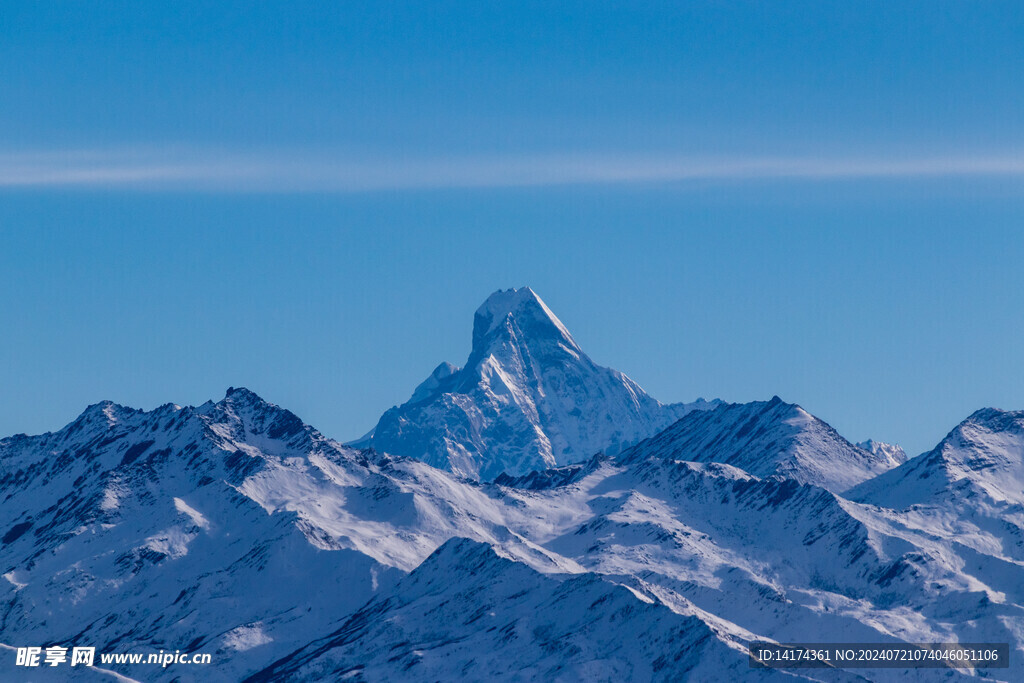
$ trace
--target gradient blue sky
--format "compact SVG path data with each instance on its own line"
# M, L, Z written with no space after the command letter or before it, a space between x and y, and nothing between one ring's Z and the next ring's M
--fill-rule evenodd
M783 398L800 403L855 441L873 436L922 452L977 407L1024 408L1024 85L1024 8L1018 2L670 3L4 3L0 25L0 434L55 430L100 398L144 408L219 398L228 385L246 385L339 439L359 436L442 360L462 363L468 353L473 310L493 289L529 284L546 300L596 361L621 369L662 400Z

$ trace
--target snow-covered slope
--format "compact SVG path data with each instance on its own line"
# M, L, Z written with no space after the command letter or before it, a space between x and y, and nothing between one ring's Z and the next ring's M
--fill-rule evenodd
M655 456L625 464L613 458L597 458L568 477L552 476L548 488L531 476L532 489L507 488L504 494L521 500L517 511L525 519L547 519L548 525L535 525L529 538L591 570L646 591L681 613L694 614L739 639L757 636L783 641L940 642L959 640L1010 642L1024 649L1018 625L1024 614L1024 584L1013 583L1024 577L1021 567L994 557L984 557L950 539L909 527L890 512L851 502L820 488L777 477L759 479L729 465L681 461ZM909 679L901 672L872 672L873 680L933 680L934 671Z
M739 409L745 419L680 420L662 434L620 454L480 484L412 459L349 448L328 439L291 413L243 389L231 389L223 400L193 408L167 405L147 413L103 402L57 433L0 439L0 607L0 644L53 643L93 645L108 653L175 649L213 653L214 668L145 670L111 667L144 681L318 680L350 673L356 680L481 678L603 680L625 677L718 680L748 675L741 645L753 639L796 641L1010 642L1015 657L1024 655L1024 556L1021 551L1020 465L1024 414L980 410L939 445L936 474L908 476L930 461L924 455L843 495L781 475L779 453L817 454L828 468L852 447L797 408L778 402L721 408L699 417ZM696 461L717 443L724 460L736 443L758 446L744 466L765 468L759 476L728 463ZM931 681L937 672L874 671L867 678L878 681ZM853 674L803 671L797 679L857 680ZM994 680L1024 680L1018 672L993 671ZM793 433L792 416L815 438ZM687 422L708 431L700 435L679 430ZM896 487L906 498L881 499ZM0 680L19 678L1 666ZM949 671L942 681L965 677Z
M912 459L899 467L850 491L850 496L863 501L900 509L913 505L942 503L969 498L983 498L991 505L1021 505L1024 501L1024 411L1010 412L987 408L975 412L953 430L932 451Z
M218 673L230 681L313 639L333 618L351 612L454 535L470 536L505 548L505 553L549 571L575 571L578 566L524 542L507 529L487 496L422 463L357 452L328 440L289 412L265 402L248 390L232 389L222 401L194 408L166 405L147 413L105 402L91 407L62 431L35 437L17 436L0 440L0 531L2 535L0 599L4 605L0 642L90 644L107 651L157 651L163 648L214 653Z
M499 480L482 488L498 506L507 526L527 540L649 600L675 614L693 618L713 635L716 648L744 643L752 639L917 642L961 640L1009 642L1024 650L1019 624L1024 617L1021 567L994 557L983 557L956 542L907 525L895 512L848 501L835 493L774 475L761 479L728 464L679 461L664 451L641 457L635 451L618 458L599 455L586 463ZM566 595L553 607L539 578L525 567L515 567L513 582L474 553L472 562L443 552L443 571L433 557L389 593L384 593L336 628L258 675L253 680L312 680L350 675L356 680L434 680L456 670L470 678L551 678L556 662L563 679L615 679L628 670L647 680L650 671L629 669L613 656L595 662L594 652L618 652L616 645L605 645L591 607L599 599L588 593L578 601ZM690 661L665 677L708 681L750 673L731 669L728 658L704 653L701 660L715 662L711 670L700 670ZM871 671L871 681L964 680L962 672ZM579 632L601 644L596 650L574 645L569 635L557 640L565 646L560 658L547 658L538 634ZM817 680L842 680L841 674L802 671ZM642 627L621 624L622 634Z
M899 517L908 525L943 537L955 537L959 543L987 556L992 556L1024 565L1024 411L1010 412L988 408L977 411L959 425L933 450L910 460L900 467L850 490L847 495L852 499L899 511Z
M494 292L475 314L471 354L462 370L443 362L414 392L409 401L386 412L368 437L354 445L370 446L380 451L412 457L472 479L491 480L504 472L513 475L584 460L599 452L614 453L653 434L690 411L712 407L718 402L664 405L646 394L638 385L620 372L597 365L581 350L563 324L530 288Z
M721 680L751 674L742 645L725 642L698 618L679 614L636 591L609 583L596 574L544 575L498 554L489 546L464 539L453 539L442 546L394 589L374 599L344 622L338 629L247 680L251 683L268 681L354 680L383 681L487 680L694 681ZM777 672L763 672L750 678L761 680L793 680Z
M876 455L881 455L897 465L905 463L909 457L900 445L877 441L872 439L861 442L857 442L856 446L861 449Z
M872 452L855 446L842 437L830 426L797 405L786 403L776 396L771 401L742 404L722 404L710 410L690 413L667 429L628 450L623 456L626 461L642 459L659 454L679 460L726 463L758 476L778 474L803 483L816 484L837 493L899 465L900 461L889 451L882 449Z

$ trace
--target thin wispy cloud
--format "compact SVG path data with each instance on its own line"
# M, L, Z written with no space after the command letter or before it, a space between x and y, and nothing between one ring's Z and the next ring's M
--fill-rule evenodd
M217 191L222 192L361 192L389 190L538 187L542 186L651 184L696 181L738 182L762 180L836 181L864 179L920 179L950 177L1024 177L1024 155L985 156L859 157L796 157L571 155L365 159L294 153L242 153L144 149L105 151L86 150L0 153L0 187L10 189L77 188Z

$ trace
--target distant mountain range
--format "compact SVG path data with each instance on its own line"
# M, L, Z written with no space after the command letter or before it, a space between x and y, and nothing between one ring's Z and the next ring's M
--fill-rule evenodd
M532 290L495 293L476 314L472 352L464 370L442 365L404 405L388 411L360 447L335 442L287 411L242 388L198 407L163 406L148 412L99 402L57 433L0 439L0 644L13 647L52 644L95 646L101 652L209 651L214 663L206 667L110 665L115 672L52 669L45 680L134 680L157 681L688 680L955 681L984 674L987 680L1024 681L1024 413L984 409L972 414L929 453L910 459L897 447L870 441L855 446L799 406L784 402L660 404L620 373L595 365ZM985 670L750 670L745 647L752 641L1009 642L1016 668ZM27 680L11 655L0 667L1 680Z

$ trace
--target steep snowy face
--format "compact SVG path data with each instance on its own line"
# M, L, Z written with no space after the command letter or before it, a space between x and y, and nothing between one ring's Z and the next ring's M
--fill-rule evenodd
M611 583L594 574L545 575L496 554L490 546L455 538L442 546L390 592L373 600L329 634L248 679L247 683L266 681L359 680L417 681L436 680L638 680L650 681L720 680L748 674L745 652L739 643L727 643L696 617L679 614L641 593ZM797 678L768 671L760 680L791 680Z
M625 461L642 460L653 455L679 460L726 463L761 477L776 474L804 483L816 485L838 493L899 465L893 453L883 450L871 452L851 444L826 423L810 414L798 405L786 403L776 396L771 401L720 405L711 410L690 413L662 432L627 450L622 457Z
M718 402L663 405L620 372L596 365L580 348L566 328L535 293L527 287L494 293L475 313L472 350L464 369L442 364L416 390L408 402L384 413L369 439L358 443L383 452L412 457L472 479L491 480L504 472L513 475L584 460L598 452L615 453L656 432L692 410L710 408Z

